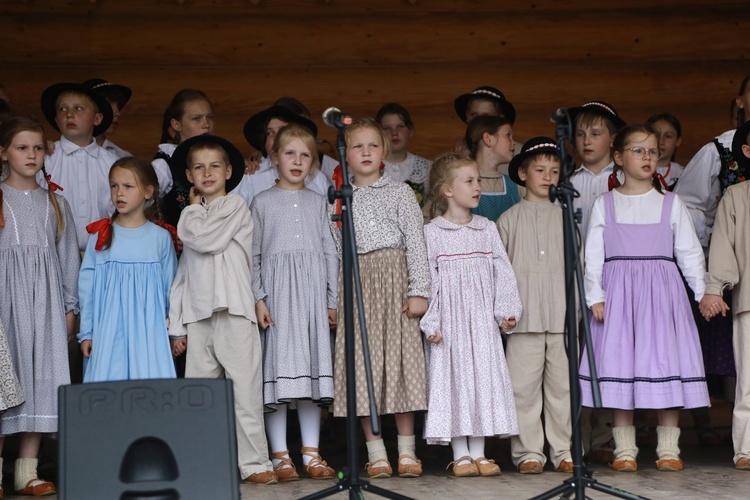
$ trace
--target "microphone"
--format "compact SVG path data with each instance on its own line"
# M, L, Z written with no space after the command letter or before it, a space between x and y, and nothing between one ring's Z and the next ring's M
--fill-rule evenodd
M328 107L324 112L322 116L324 123L329 126L334 128L341 129L348 127L352 122L352 117L344 113L340 109L333 107Z
M564 107L560 107L551 115L550 120L551 122L556 123L564 119L568 113L568 109Z

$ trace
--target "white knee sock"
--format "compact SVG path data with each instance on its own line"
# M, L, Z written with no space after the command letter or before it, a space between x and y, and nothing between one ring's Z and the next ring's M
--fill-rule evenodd
M485 441L485 437L468 437L468 443L470 455L473 460L484 457Z
M287 413L288 405L284 404L276 405L277 411L265 414L265 419L267 432L269 443L272 453L284 451L288 451L287 440ZM281 460L277 458L272 459L274 467L278 466Z
M457 465L465 465L462 463L458 463L459 459L466 456L470 456L468 441L466 437L456 437L451 439L451 444L453 451L454 462L455 460Z
M311 400L297 400L297 409L300 427L302 447L319 448L320 430L321 408ZM308 465L313 457L303 454L302 457L304 465Z
M635 426L629 426L613 427L612 432L616 447L614 451L615 459L630 459L635 460L638 454L638 450L635 439Z
M679 459L680 451L678 444L680 433L680 427L662 426L657 426L657 446L656 451L659 459Z
M366 443L368 451L368 457L370 464L380 466L385 465L384 463L378 464L377 462L388 461L386 449L382 437L381 439L370 441Z

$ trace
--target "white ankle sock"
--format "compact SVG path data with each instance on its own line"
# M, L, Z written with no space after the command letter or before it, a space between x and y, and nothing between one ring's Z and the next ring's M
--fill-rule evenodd
M416 457L415 436L405 436L397 435L398 443L398 450L399 456L400 456L405 454L415 458L404 458L399 461L399 463L408 464L417 464L415 459Z
M379 440L370 441L366 443L368 451L368 458L370 463L374 466L377 462L388 461L387 454L383 439L377 439ZM380 465L385 465L383 464L377 464Z
M468 441L466 437L456 437L451 439L451 444L453 451L453 455L454 461L457 461L461 458L466 456L470 456ZM456 465L464 465L464 463L459 463L457 462Z
M29 482L35 479L38 479L37 472L38 459L34 458L20 458L16 460L15 467L15 477L14 484L16 492L26 487Z

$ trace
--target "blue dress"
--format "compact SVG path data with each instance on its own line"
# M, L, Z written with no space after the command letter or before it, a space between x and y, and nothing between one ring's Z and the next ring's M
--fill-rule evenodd
M99 251L95 250L98 234L90 235L79 278L79 292L81 315L79 341L92 340L92 355L84 364L84 382L163 378L175 378L175 372L166 324L169 307L169 295L177 264L173 242L168 231L149 222L138 228L124 228L113 222L111 247Z

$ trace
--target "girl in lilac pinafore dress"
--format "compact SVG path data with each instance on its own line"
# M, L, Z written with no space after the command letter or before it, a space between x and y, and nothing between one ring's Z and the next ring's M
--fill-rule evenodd
M634 409L659 409L657 465L660 470L680 470L678 409L710 406L697 330L680 273L680 269L699 301L703 294L704 256L684 205L673 193L662 194L651 188L653 172L659 155L657 138L648 126L629 126L615 139L615 164L624 171L625 182L622 189L606 193L594 203L586 249L586 300L592 311L591 335L603 406L614 410L615 460L612 465L615 470L636 470L635 429L632 424ZM584 349L580 373L583 406L593 406L590 371Z

